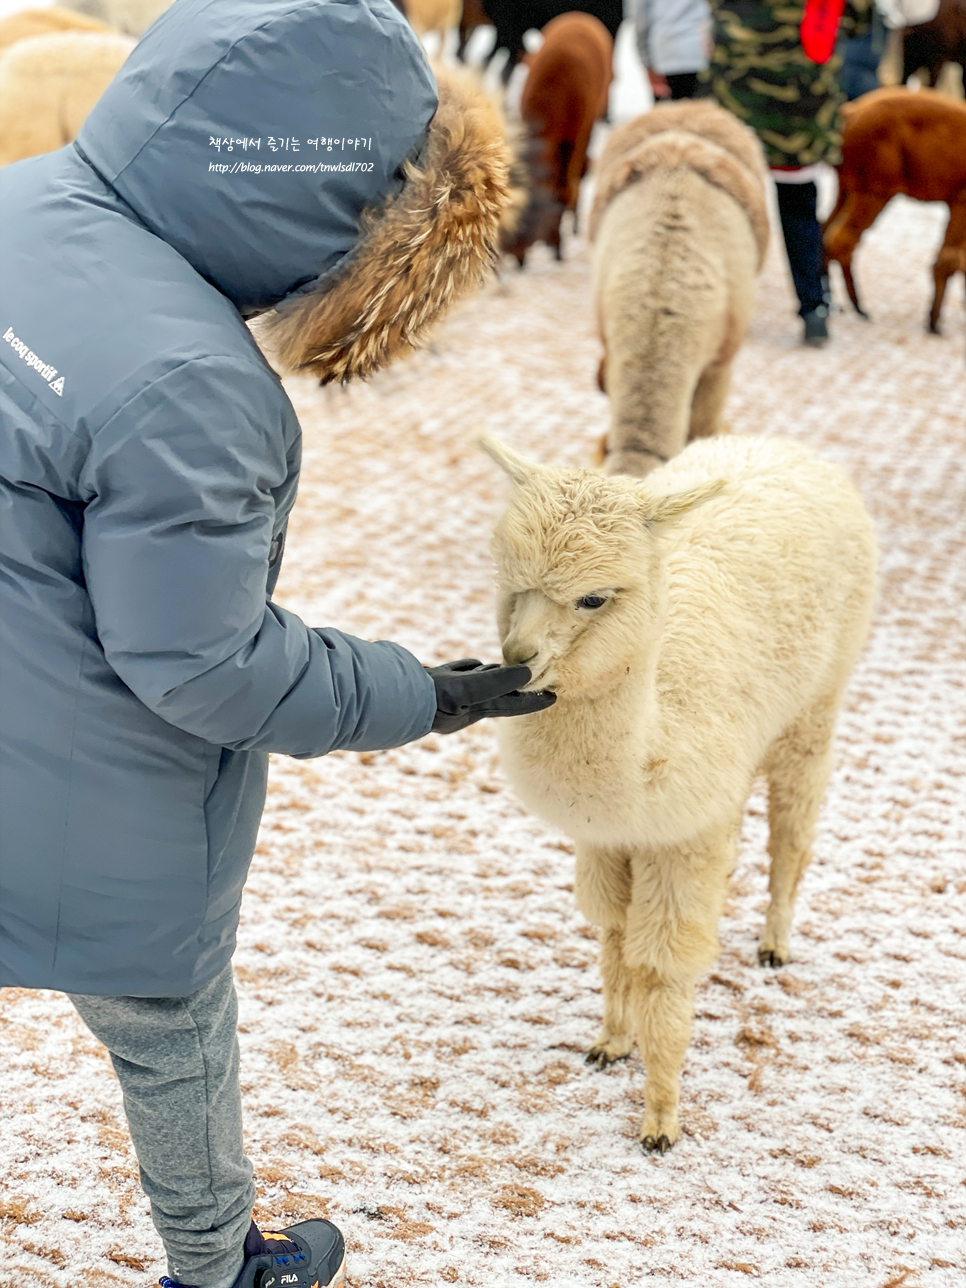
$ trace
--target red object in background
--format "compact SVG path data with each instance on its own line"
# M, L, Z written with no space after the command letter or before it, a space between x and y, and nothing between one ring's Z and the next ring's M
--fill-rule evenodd
M846 0L806 0L804 12L800 27L800 36L804 52L811 61L821 65L828 61L834 49Z

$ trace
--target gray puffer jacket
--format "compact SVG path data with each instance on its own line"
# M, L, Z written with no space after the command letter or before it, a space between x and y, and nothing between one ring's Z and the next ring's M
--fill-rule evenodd
M342 301L329 348L345 354L360 337L358 319L344 303L355 262L365 263L364 209L401 200L419 173L402 164L431 146L438 93L421 48L390 0L179 0L151 29L93 112L75 144L0 172L0 983L86 993L173 996L188 994L221 970L232 954L242 891L264 802L267 752L312 758L336 748L387 748L426 734L435 710L433 682L406 649L308 626L270 601L299 470L300 431L292 405L241 321L244 314L276 305L312 320L332 292Z

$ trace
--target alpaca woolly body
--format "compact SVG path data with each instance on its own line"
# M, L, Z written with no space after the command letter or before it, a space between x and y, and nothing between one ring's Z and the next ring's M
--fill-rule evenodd
M136 43L127 36L93 31L72 30L22 39L0 54L0 166L63 147L75 138L86 118Z
M768 239L761 147L742 124L712 104L696 100L664 107L615 131L602 158L591 223L596 304L604 351L600 382L612 401L611 426L605 442L606 471L643 476L678 453L690 439L719 433L732 360L746 332L755 302L755 281Z
M656 172L645 183L632 185L615 197L603 215L594 244L593 261L599 323L605 351L601 381L611 401L611 423L606 442L606 472L643 475L680 452L689 440L719 432L732 361L749 324L754 309L757 251L747 217L732 197L694 172L682 169Z
M574 470L532 467L493 443L488 448L518 485L493 540L499 580L499 625L505 660L531 666L531 687L556 690L557 704L537 714L502 723L498 732L503 768L524 803L572 837L577 845L576 901L588 918L604 928L605 1026L591 1055L602 1063L627 1055L636 1036L649 1071L643 1138L648 1147L667 1148L677 1138L677 1077L688 1036L694 980L717 954L716 924L736 854L743 807L758 773L769 779L773 895L760 951L770 965L786 961L794 889L809 856L812 832L831 764L830 742L841 695L868 630L875 574L875 538L870 518L847 477L803 446L782 440L721 437L699 440L644 482ZM605 599L600 607L581 608L583 598Z
M0 21L0 51L24 39L39 35L68 30L107 31L112 30L107 24L67 8L53 6L47 9L31 9L17 11Z
M421 38L431 33L438 33L440 40L439 54L442 55L442 43L447 32L459 26L462 9L461 0L406 0L405 13L413 29Z

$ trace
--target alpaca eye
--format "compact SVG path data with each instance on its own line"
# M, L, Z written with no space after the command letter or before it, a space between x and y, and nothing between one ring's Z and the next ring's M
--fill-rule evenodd
M591 594L578 599L576 606L580 608L592 610L598 609L604 605L607 601L605 597L599 595Z

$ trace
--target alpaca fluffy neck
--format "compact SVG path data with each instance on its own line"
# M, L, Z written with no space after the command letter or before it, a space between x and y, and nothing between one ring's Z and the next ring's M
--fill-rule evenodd
M616 840L637 833L641 790L651 785L658 790L669 755L669 734L657 684L660 629L656 628L654 646L627 658L613 682L589 694L561 695L554 706L534 716L501 723L500 736L504 765L522 800L572 836L600 841L605 832Z

